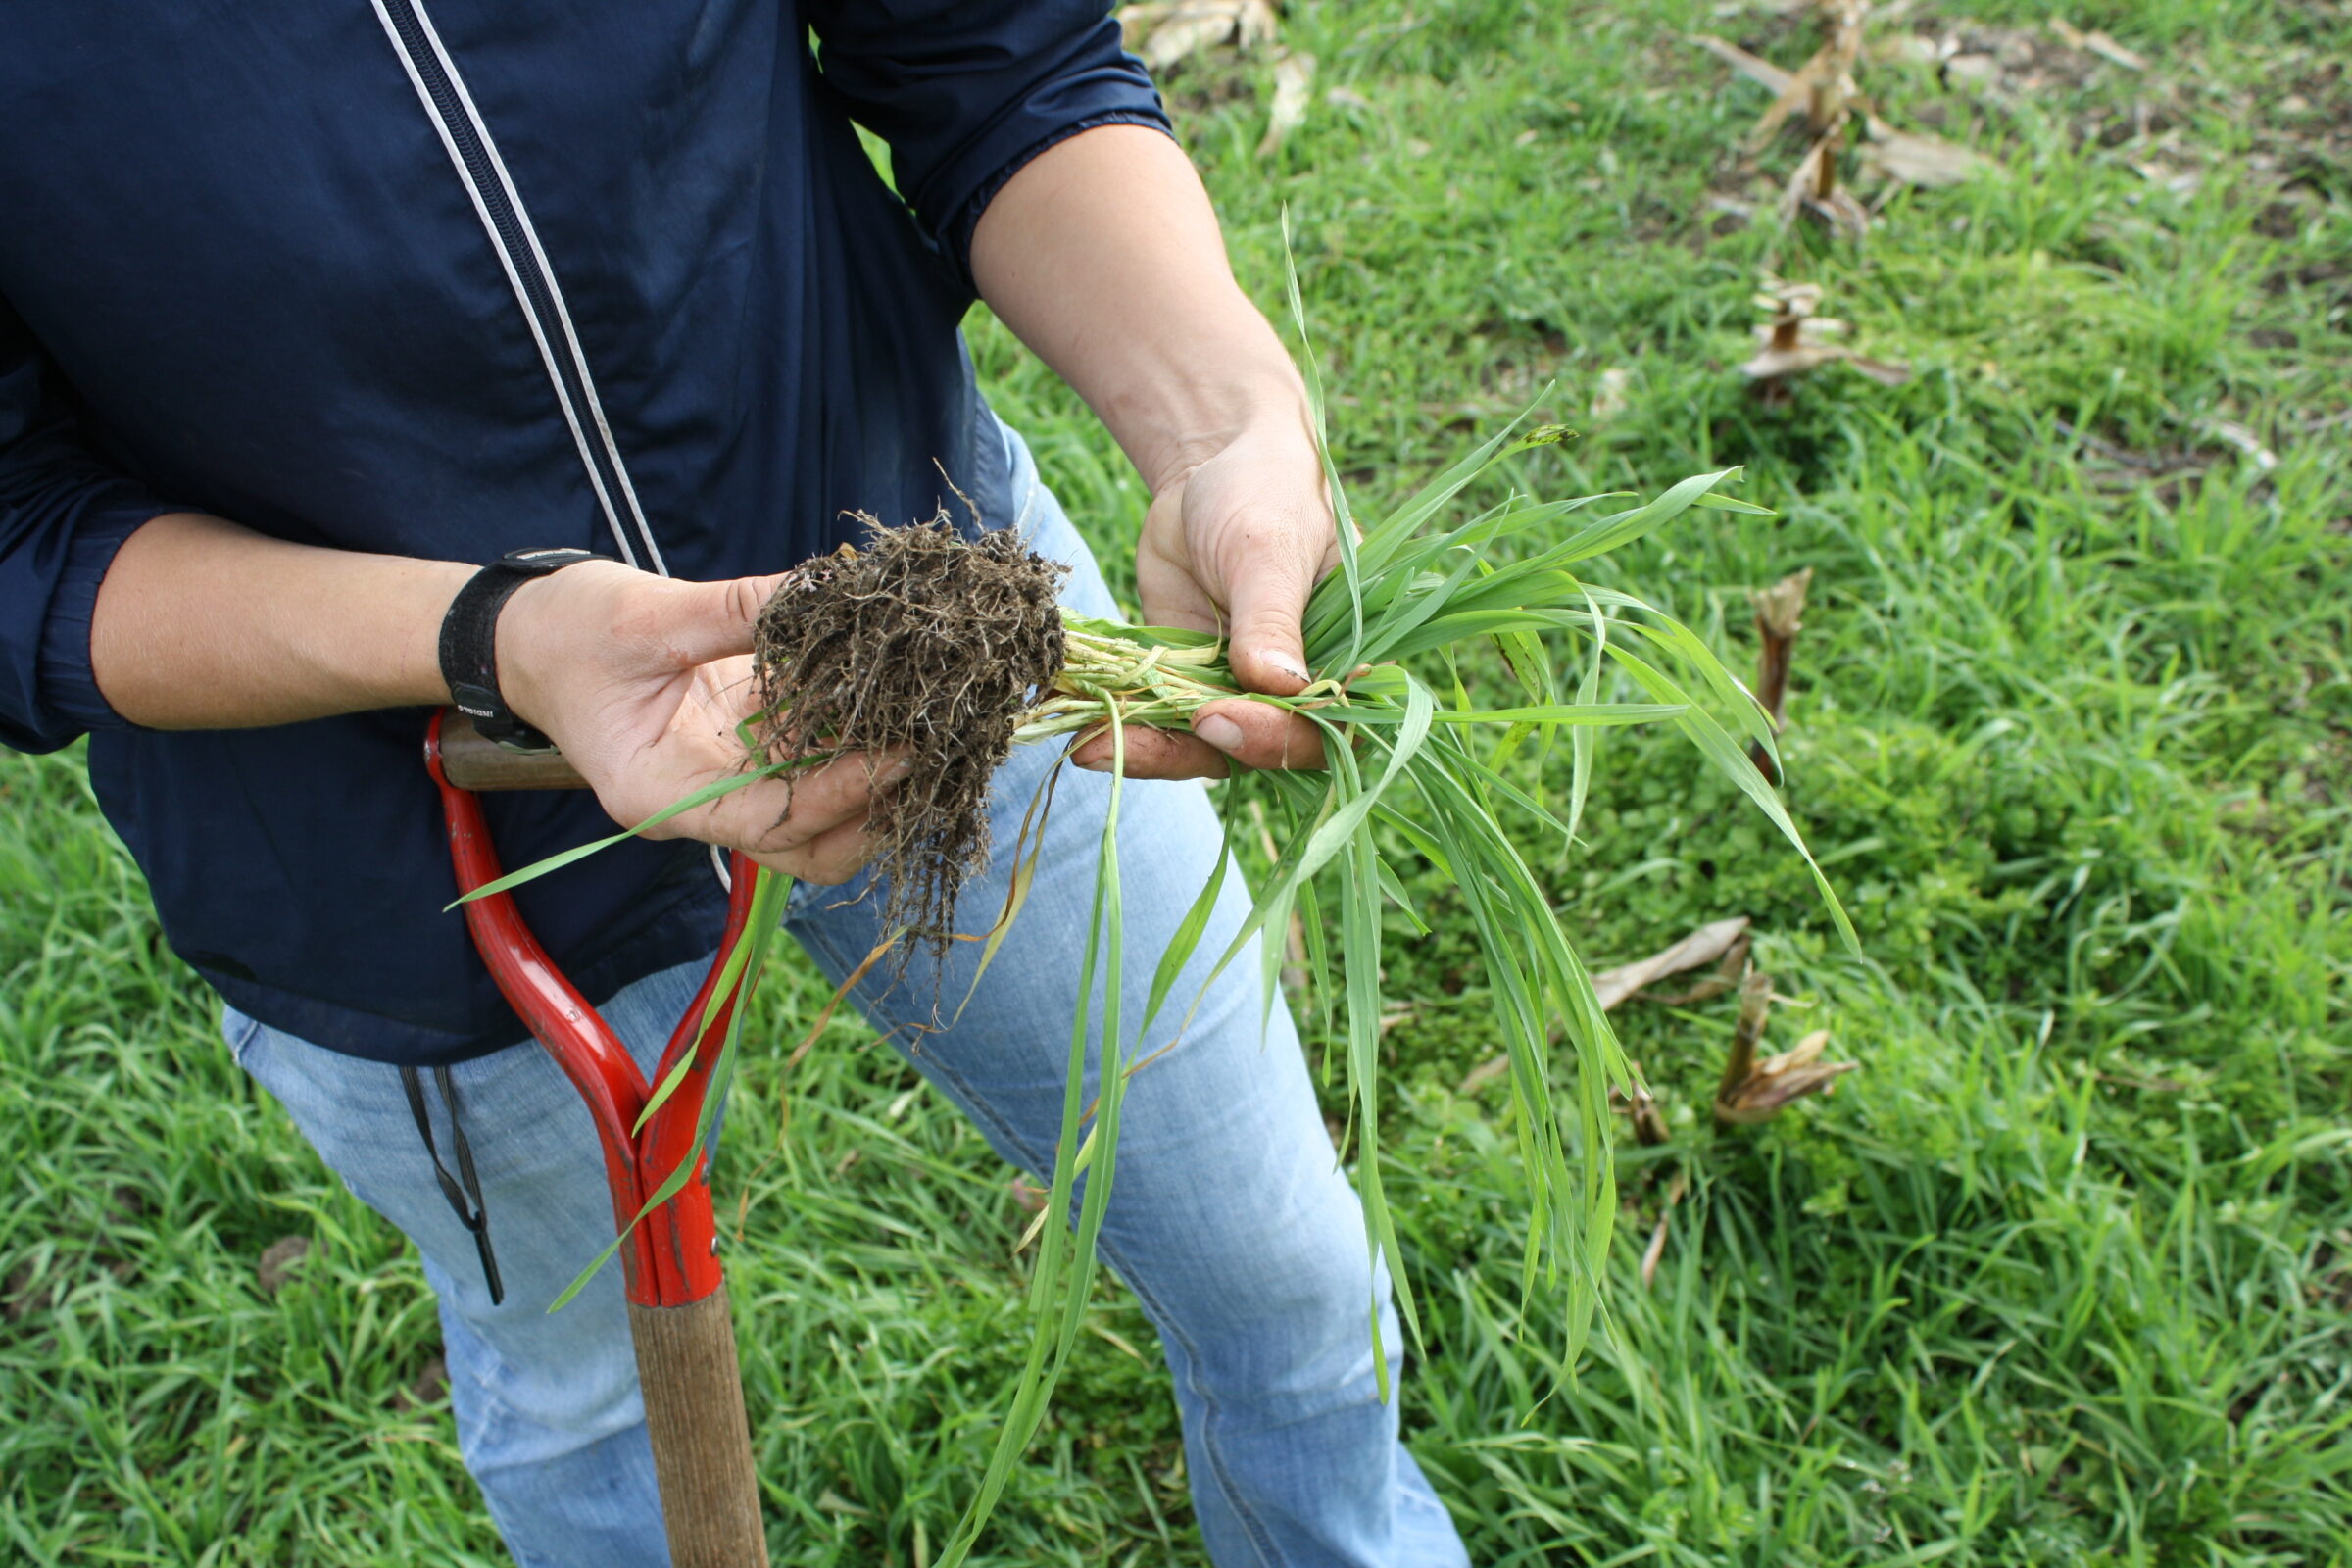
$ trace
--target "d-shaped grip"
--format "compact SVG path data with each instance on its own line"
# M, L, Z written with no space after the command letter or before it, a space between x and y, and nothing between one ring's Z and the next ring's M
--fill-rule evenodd
M585 789L586 783L560 752L516 753L479 734L470 718L453 709L446 711L439 738L441 769L450 785L474 792L544 789Z

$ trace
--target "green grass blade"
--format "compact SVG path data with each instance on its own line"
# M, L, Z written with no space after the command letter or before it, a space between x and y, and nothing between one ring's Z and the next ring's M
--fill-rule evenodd
M983 940L981 952L963 1001L958 1005L956 1016L959 1020L1031 893L1043 855L1046 826L1050 819L1052 803L1063 770L1056 765L1033 794L1011 850L1014 867L1009 879L1005 905Z
M1745 473L1743 467L1738 466L1687 478L1642 506L1601 519L1539 558L1547 566L1564 566L1622 548L1673 520L1722 484L1736 482Z
M1544 727L1615 727L1655 722L1675 717L1685 710L1677 705L1581 703L1482 710L1440 710L1437 720L1447 725L1479 724L1526 724Z
M1566 839L1574 841L1590 795L1591 781L1599 739L1593 726L1583 726L1571 734L1571 796L1566 818ZM1579 705L1597 706L1600 698L1600 678L1605 657L1608 621L1588 595L1595 646L1579 687Z
M1341 570L1316 589L1319 594L1336 582L1346 597L1349 614L1350 635L1333 656L1319 664L1309 649L1310 667L1316 674L1344 674L1360 662L1355 652L1363 638L1362 571L1359 563L1355 526L1339 470L1328 441L1325 393L1299 286L1288 208L1281 215L1287 297L1300 344L1299 365L1307 389L1312 436L1334 508Z
M1382 894L1406 917L1419 935L1428 936L1432 929L1419 913L1402 882L1389 860L1376 853L1373 858L1373 866Z
M1342 865L1340 913L1343 986L1346 992L1346 1028L1348 1091L1357 1151L1356 1185L1363 1210L1370 1265L1376 1277L1384 1258L1388 1261L1398 1302L1419 1341L1418 1320L1410 1302L1409 1284L1382 1184L1379 1156L1379 886L1371 864L1372 848L1367 835L1350 834ZM1370 1301L1376 1386L1384 1403L1393 1396L1386 1337L1379 1331L1379 1298L1376 1290ZM1350 811L1364 788L1352 752L1343 751L1334 758L1333 771L1343 797L1341 815Z
M1376 663L1389 659L1389 646L1420 625L1446 604L1461 583L1482 565L1480 559L1472 550L1462 549L1446 573L1441 577L1433 575L1427 586L1405 597L1399 607L1365 633L1359 657L1363 662Z
M567 1304L614 1256L638 1224L685 1188L702 1156L734 1073L749 997L762 968L766 950L779 921L792 879L756 867L758 882L739 952L748 951L743 966L744 996L739 1001L717 1062L712 1065L689 1152L615 1236L545 1309L551 1314ZM688 1062L683 1062L664 1081L673 1092ZM642 1128L646 1117L640 1116L636 1127Z
M1138 1025L1139 1036L1148 1030L1160 1012L1167 996L1198 948L1223 887L1232 858L1232 846L1229 833L1222 844L1210 876L1181 921L1157 966L1144 1014Z
M1094 1246L1112 1175L1118 1110L1125 1076L1118 1068L1119 948L1116 834L1126 753L1124 728L1114 709L1108 716L1112 748L1109 793L1081 964L1065 1081L1062 1121L1029 1297L1031 1343L1007 1402L1005 1416L979 1488L943 1552L939 1568L958 1568L970 1555L1019 1458L1037 1433L1076 1334L1094 1270ZM1094 980L1106 951L1108 959L1098 1152L1089 1176L1082 1233L1074 1234L1070 1221L1072 1196L1081 1174L1078 1160L1085 1143L1085 1066L1092 1030Z
M662 808L633 827L549 857L488 882L445 906L444 912L479 899L503 893L639 835L681 814L740 789L825 759L801 758L758 767L745 773L715 780Z
M1684 710L1674 720L1696 744L1702 755L1752 800L1805 860L1837 927L1852 953L1861 956L1862 949L1848 915L1779 797L1750 760L1743 748L1666 675L1619 644L1610 644L1607 653L1661 702L1682 704Z

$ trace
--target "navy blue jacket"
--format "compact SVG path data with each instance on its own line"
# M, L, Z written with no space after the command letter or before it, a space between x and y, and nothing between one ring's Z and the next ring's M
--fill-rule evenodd
M195 509L307 544L474 562L522 546L581 545L699 580L775 570L839 543L852 508L893 520L928 515L946 494L937 461L989 517L1005 518L1005 457L961 345L970 233L986 201L1030 156L1091 124L1166 122L1152 84L1097 3L1012 0L82 0L11 8L0 24L0 742L54 750L86 731L95 793L145 871L171 944L240 1009L340 1052L421 1065L479 1054L522 1035L467 945L419 742L426 713L396 710L257 730L163 733L132 727L112 711L90 675L89 625L97 586L123 538L161 512ZM631 843L524 890L523 912L590 998L710 949L723 910L700 847ZM590 796L539 793L485 798L509 865L611 830ZM852 122L888 143L898 194L876 173Z

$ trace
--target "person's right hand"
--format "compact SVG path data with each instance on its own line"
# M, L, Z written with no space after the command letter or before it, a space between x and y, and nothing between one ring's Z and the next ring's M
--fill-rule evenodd
M586 562L525 584L507 601L497 628L499 686L514 711L551 737L616 822L632 827L705 785L742 772L749 764L736 726L756 709L750 653L757 616L780 579L774 575L697 584L666 579L610 562ZM873 796L904 776L908 763L891 756L849 754L802 772L742 787L647 831L650 838L691 838L745 852L768 868L822 886L847 881L875 850L864 832Z

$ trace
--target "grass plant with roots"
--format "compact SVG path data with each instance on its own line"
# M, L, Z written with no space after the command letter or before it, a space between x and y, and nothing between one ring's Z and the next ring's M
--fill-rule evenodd
M872 543L796 567L764 612L754 654L762 710L743 730L752 765L673 805L657 822L755 780L786 775L843 752L905 751L916 766L872 813L888 938L849 984L896 951L976 940L983 974L1033 884L1056 769L1024 814L1008 900L984 934L956 934L956 893L987 857L987 782L1011 746L1109 739L1114 758L1070 1038L1063 1116L1028 1291L1032 1336L992 1458L940 1565L963 1562L1030 1440L1082 1329L1116 1167L1122 1102L1130 1078L1181 1043L1192 1000L1175 994L1234 862L1233 819L1217 863L1155 966L1141 1016L1122 1017L1122 897L1117 843L1127 733L1138 726L1183 729L1201 705L1243 697L1299 713L1321 731L1328 770L1250 773L1236 783L1261 801L1280 853L1242 928L1215 956L1215 973L1256 949L1265 1009L1276 1004L1284 937L1298 914L1314 986L1343 1047L1325 1058L1364 1154L1354 1168L1372 1259L1396 1259L1398 1246L1380 1173L1379 1058L1383 905L1425 931L1387 857L1396 845L1426 859L1457 890L1476 931L1509 1065L1513 1135L1531 1194L1520 1296L1556 1289L1570 1362L1592 1330L1616 1207L1608 1096L1633 1084L1626 1059L1543 882L1501 820L1508 809L1572 843L1592 785L1597 737L1608 726L1672 723L1813 862L1748 746L1778 760L1772 726L1748 692L1690 629L1634 596L1583 580L1576 569L1696 510L1770 514L1724 493L1739 467L1690 477L1645 502L1620 493L1545 501L1519 495L1463 518L1454 505L1467 487L1510 457L1565 438L1557 425L1489 438L1386 517L1355 516L1325 439L1323 392L1310 346L1302 357L1317 444L1339 525L1340 566L1314 590L1302 622L1312 684L1288 698L1241 690L1217 636L1085 617L1054 606L1059 567L1029 553L1008 530L967 538L943 523L875 531ZM1568 780L1560 809L1505 776L1512 755L1566 739ZM784 903L783 879L762 870L753 927L731 962L755 984ZM1483 642L1501 654L1508 691L1477 698L1460 656ZM731 1080L745 1008L738 1008L705 1103L703 1137ZM513 873L483 895L564 864L625 833ZM1389 1270L1408 1332L1421 1335L1405 1268ZM1391 1386L1374 1298L1365 1307L1383 1397ZM1849 944L1852 927L1816 865L1812 873ZM1098 1094L1084 1095L1089 1042L1100 1034ZM1307 327L1294 270L1288 293L1303 345ZM687 1178L682 1169L647 1206L665 1201ZM1646 701L1603 700L1628 684Z

